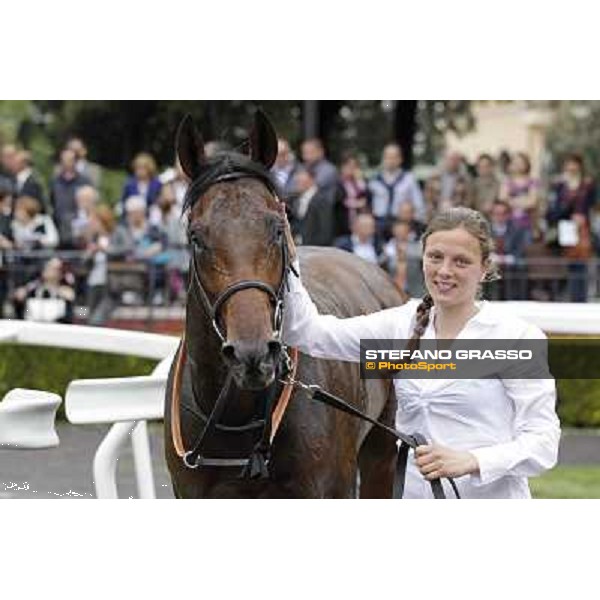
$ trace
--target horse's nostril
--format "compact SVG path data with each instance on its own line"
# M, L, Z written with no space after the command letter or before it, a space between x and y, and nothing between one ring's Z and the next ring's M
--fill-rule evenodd
M227 361L232 362L234 361L236 357L236 353L234 345L230 343L225 343L222 347L221 351L223 356Z
M282 347L281 343L277 340L270 340L267 345L268 347L268 351L269 355L273 358L277 358L281 352Z

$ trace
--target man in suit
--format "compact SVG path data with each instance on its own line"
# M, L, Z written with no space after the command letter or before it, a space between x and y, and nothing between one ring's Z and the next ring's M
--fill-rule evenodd
M338 175L336 167L326 159L324 147L322 141L317 138L311 138L304 141L301 148L303 162L306 169L310 171L319 190L328 194L334 199L338 183Z
M15 197L27 196L37 199L42 208L42 212L48 212L48 207L43 189L41 185L33 173L31 155L27 150L21 150L16 153L13 163L14 187L14 193Z
M333 199L331 195L319 188L312 173L305 169L298 169L294 179L294 184L298 194L293 209L295 220L295 227L294 234L297 242L305 245L328 246L332 244L334 235L333 222Z
M527 230L515 224L512 218L512 210L507 201L496 200L492 205L490 212L491 230L495 245L496 259L500 266L504 280L501 291L502 299L517 300L526 298L526 270L519 263L524 256L527 239Z
M72 150L64 149L61 153L60 157L59 172L53 179L51 185L51 197L54 214L54 219L59 230L62 247L71 248L73 243L71 232L71 222L77 213L77 207L75 198L77 190L84 185L91 185L90 179L78 173L76 166L76 155Z
M335 242L336 247L352 253L374 264L382 264L384 259L382 246L376 234L376 223L374 217L369 213L360 213L354 219L351 226L351 235L339 237Z
M87 147L81 138L77 137L72 137L67 143L66 147L74 152L76 156L76 169L78 173L88 178L92 185L97 189L99 189L102 174L100 166L87 160L88 151Z

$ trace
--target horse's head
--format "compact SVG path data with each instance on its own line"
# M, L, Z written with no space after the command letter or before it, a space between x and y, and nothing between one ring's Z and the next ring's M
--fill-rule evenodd
M238 387L251 390L263 389L273 382L283 353L280 338L282 287L288 263L284 213L268 172L277 155L277 137L272 125L261 112L257 112L250 136L250 156L230 152L220 153L208 159L204 153L204 144L189 115L181 123L177 137L177 153L182 169L191 182L186 201L189 212L189 238L192 250L191 281L188 297L188 319L197 317L200 309L212 319L214 334L220 339L222 356L231 370ZM206 341L187 339L188 344L198 343L197 353L201 353Z

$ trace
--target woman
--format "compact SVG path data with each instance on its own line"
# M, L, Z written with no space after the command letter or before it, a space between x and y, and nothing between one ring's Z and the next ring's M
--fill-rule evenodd
M552 189L546 218L549 226L549 238L553 232L555 239L547 239L558 255L571 260L569 264L569 295L572 302L587 302L587 262L593 255L593 246L591 237L590 214L595 201L595 190L593 181L585 175L583 158L577 154L571 154L565 158L561 177L555 184Z
M353 154L346 154L343 158L340 167L340 183L343 193L343 214L337 219L342 222L337 228L337 235L345 235L349 234L354 220L358 214L366 209L367 203L367 185L362 173L358 158Z
M12 223L12 231L15 250L29 250L52 249L56 248L59 243L59 239L58 232L52 218L45 214L41 214L41 206L38 200L34 198L26 196L21 196L16 201L14 213L14 219Z
M463 498L530 498L527 478L552 467L556 462L560 432L555 410L555 382L551 379L479 379L459 380L395 379L394 384L398 402L396 425L402 431L418 431L433 443L418 448L408 470L405 497L414 498L432 497L427 479L455 477ZM485 302L476 302L481 283L494 277L494 270L490 259L493 244L487 222L479 212L461 207L438 214L431 222L423 237L423 274L428 292L416 308L414 303L351 319L339 319L330 315L320 315L299 279L290 276L290 290L287 295L284 342L318 358L359 361L361 339L410 339L411 348L417 348L421 339L544 339L544 335L540 330Z
M133 175L127 179L123 191L121 201L121 208L122 214L125 214L125 201L132 196L140 196L145 199L147 211L154 204L158 197L161 189L161 184L157 176L157 167L154 159L149 153L139 153L132 162Z
M531 177L531 162L526 153L517 153L510 161L510 175L501 187L500 194L500 199L506 201L510 204L515 224L527 232L527 240L532 241L534 227L539 216L540 200L540 184L538 180Z
M111 208L105 205L100 205L91 209L89 215L89 220L85 234L87 241L85 252L85 259L89 269L86 282L87 292L88 324L95 326L103 325L108 319L113 308L113 303L110 296L108 281L108 261L111 248L111 237L116 227L115 218Z
M16 289L13 294L13 302L16 318L45 322L73 323L73 308L75 299L74 278L59 258L52 258L45 264L40 277L31 281L24 286Z

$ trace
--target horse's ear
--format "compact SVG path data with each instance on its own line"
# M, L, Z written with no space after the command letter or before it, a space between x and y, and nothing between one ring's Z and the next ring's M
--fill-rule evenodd
M257 109L254 116L254 123L249 135L250 143L250 156L253 161L261 163L269 170L274 163L277 156L277 134L271 122L261 109Z
M194 180L205 161L204 144L202 137L197 130L190 114L187 114L183 119L179 125L176 137L176 152L183 171L190 180Z

